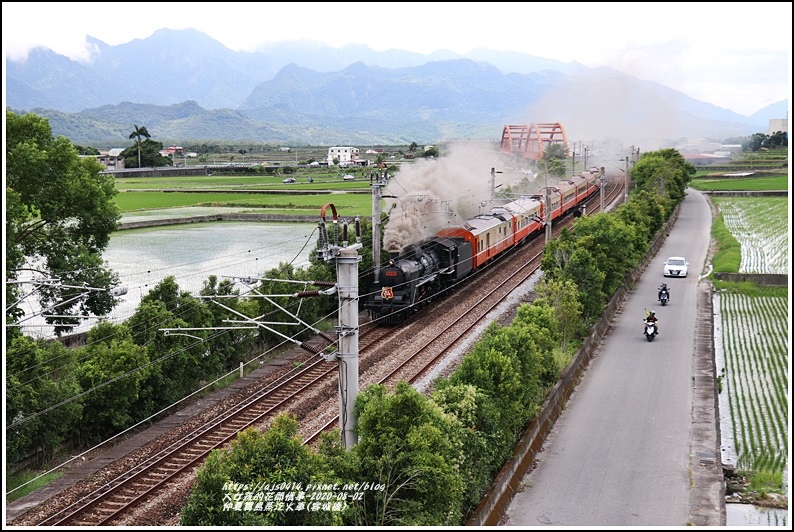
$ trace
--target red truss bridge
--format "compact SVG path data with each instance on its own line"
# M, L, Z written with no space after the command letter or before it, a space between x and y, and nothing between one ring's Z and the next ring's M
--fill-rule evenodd
M501 153L520 155L526 159L541 160L545 146L554 143L563 143L567 156L569 151L565 130L560 122L553 123L532 123L528 125L504 125L500 149Z

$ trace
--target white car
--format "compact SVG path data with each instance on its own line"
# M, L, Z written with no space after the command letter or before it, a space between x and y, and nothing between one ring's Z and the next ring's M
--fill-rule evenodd
M291 177L284 179L283 182L285 184L292 184L296 183L296 179Z
M689 262L683 257L676 256L670 257L664 263L663 273L665 277L687 277Z
M345 174L344 176L343 174L343 180L347 181L350 180L354 180L355 178L355 176L349 174Z

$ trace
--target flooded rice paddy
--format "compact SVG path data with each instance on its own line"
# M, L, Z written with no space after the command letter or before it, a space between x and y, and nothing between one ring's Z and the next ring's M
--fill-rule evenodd
M310 253L317 244L317 223L237 222L212 222L164 226L118 231L112 234L103 256L108 266L119 275L122 286L127 287L127 293L120 297L120 303L107 316L108 320L119 324L133 315L143 297L167 276L173 276L181 289L197 296L210 275L215 275L220 281L226 278L243 277L258 277L282 263L290 263L297 267L307 267ZM52 337L52 328L43 327L43 319L30 320L30 327L23 327L23 333L36 337ZM174 208L167 211L150 213L147 218L174 217ZM95 324L96 319L88 320L73 332L86 332ZM37 309L26 307L26 313L31 314Z
M734 504L730 503L726 505L726 526L733 527L753 526L774 527L786 527L790 526L787 509L766 508L748 504Z
M167 276L173 276L181 289L197 295L210 275L216 275L219 282L225 278L257 277L282 263L289 263L297 267L308 265L309 254L316 244L316 224L299 223L227 222L206 223L139 229L118 232L113 235L103 256L112 269L119 273L122 284L129 290L122 303L109 315L113 319L125 319L133 314L142 297Z

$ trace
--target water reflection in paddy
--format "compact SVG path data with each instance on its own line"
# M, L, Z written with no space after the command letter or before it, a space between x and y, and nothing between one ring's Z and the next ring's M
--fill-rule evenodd
M214 222L156 227L114 232L103 255L109 266L120 275L122 285L128 287L128 293L110 315L113 320L126 319L133 314L142 297L166 276L173 275L181 289L196 295L211 274L221 280L226 277L261 276L264 272L285 261L299 267L308 265L309 253L317 245L316 224L305 223L243 222Z
M766 508L747 504L736 504L730 503L726 505L726 526L734 526L738 527L749 526L780 527L788 527L789 525L787 509Z

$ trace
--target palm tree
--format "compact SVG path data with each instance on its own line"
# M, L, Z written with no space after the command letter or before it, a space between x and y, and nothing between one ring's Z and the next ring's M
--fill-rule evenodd
M136 125L134 125L134 131L129 135L129 139L135 138L137 142L138 154L138 168L142 167L141 166L141 137L150 138L151 136L148 132L145 126L141 126L140 128Z

